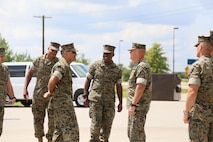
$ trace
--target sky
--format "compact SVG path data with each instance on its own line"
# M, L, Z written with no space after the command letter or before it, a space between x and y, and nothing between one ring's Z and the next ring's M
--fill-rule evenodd
M83 56L93 62L102 58L103 45L108 44L116 46L115 53L113 59L115 63L121 63L127 68L131 60L128 50L132 45L132 43L139 43L146 44L147 50L155 43L159 43L163 49L164 55L168 60L169 67L172 73L174 65L174 72L184 72L188 59L197 59L196 54L196 50L194 46L197 42L199 36L203 35L208 36L211 29L213 30L213 0L124 0L14 0L0 0L0 31L1 37L7 41L10 49L17 53L29 53L32 58L36 58L42 54L42 18L37 18L45 15L44 22L45 53L51 41L57 42L63 44L73 43L78 52L79 57Z

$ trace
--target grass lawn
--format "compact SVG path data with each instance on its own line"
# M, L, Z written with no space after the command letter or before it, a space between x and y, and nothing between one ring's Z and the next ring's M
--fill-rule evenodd
M188 90L189 89L185 89L183 88L182 87L181 94L186 94Z
M123 98L126 98L127 94L127 88L123 88Z

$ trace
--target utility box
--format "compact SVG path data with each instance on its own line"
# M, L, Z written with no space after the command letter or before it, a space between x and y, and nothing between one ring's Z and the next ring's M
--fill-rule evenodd
M152 100L156 100L171 101L177 101L181 100L181 78L176 74L153 74L152 77Z

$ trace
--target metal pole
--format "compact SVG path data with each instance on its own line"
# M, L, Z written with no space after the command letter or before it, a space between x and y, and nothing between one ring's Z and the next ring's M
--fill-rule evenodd
M119 40L119 46L118 59L118 66L120 63L120 43L124 41L123 40Z
M174 27L173 30L173 75L175 71L175 30L180 29L178 27Z
M42 17L42 54L44 54L44 14Z
M44 32L45 30L44 29L45 25L44 21L45 23L45 18L50 18L52 17L47 17L43 15L41 16L34 16L34 18L42 18L42 54L44 54Z

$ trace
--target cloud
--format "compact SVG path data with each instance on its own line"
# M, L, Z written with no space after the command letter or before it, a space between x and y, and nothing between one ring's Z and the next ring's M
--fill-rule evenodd
M2 37L6 39L14 52L24 52L27 50L34 59L41 54L42 38L42 18L34 18L34 16L40 16L44 15L52 18L45 18L45 51L47 48L50 41L56 41L63 44L73 42L79 51L79 54L83 54L92 61L102 58L102 54L103 44L111 44L116 46L116 54L114 58L115 62L117 62L118 56L118 50L120 45L120 60L123 65L128 66L130 61L127 49L131 47L132 42L146 43L148 50L154 42L160 43L168 59L171 68L173 53L172 55L173 37L173 27L179 27L179 29L175 31L175 59L176 69L179 71L183 71L188 58L196 58L196 52L193 47L197 40L197 35L209 35L209 30L213 30L213 21L211 17L213 16L213 1L209 0L204 1L198 0L190 0L186 2L184 0L176 1L163 0L159 2L159 0L121 0L113 1L93 0L89 1L81 0L76 1L72 0L44 0L18 0L14 2L13 0L1 0L0 18L3 19L0 24ZM119 43L120 39L124 42Z
M143 0L129 0L129 6L132 7L136 7L140 6L143 2Z

